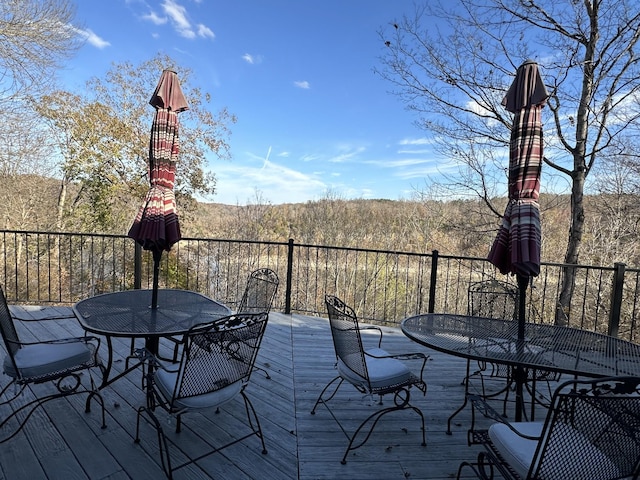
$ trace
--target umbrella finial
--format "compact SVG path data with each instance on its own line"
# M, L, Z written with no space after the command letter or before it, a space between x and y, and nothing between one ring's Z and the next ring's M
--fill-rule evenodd
M534 105L543 105L549 96L538 69L538 64L533 60L526 60L517 70L515 78L502 101L502 105L510 112L515 113L526 107L530 107Z
M185 97L182 91L178 77L175 71L170 69L165 69L162 73L159 81L149 103L157 109L161 108L171 110L176 113L181 112L189 108Z

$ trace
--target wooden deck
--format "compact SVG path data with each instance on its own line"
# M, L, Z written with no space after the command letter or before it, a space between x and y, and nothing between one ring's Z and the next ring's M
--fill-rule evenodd
M424 398L416 391L412 399L424 412L427 428L427 447L420 446L419 421L409 412L395 412L383 418L366 445L350 454L346 466L340 463L346 444L346 438L323 406L312 416L310 411L319 392L335 374L333 349L327 319L272 313L257 363L268 369L272 378L268 379L256 370L247 391L260 417L268 451L267 455L261 455L258 438L252 437L177 472L178 479L351 479L454 479L460 461L475 459L478 449L466 445L466 434L470 417L468 410L457 416L453 435L446 435L446 419L462 401L465 361L423 348L406 338L399 329L385 328L383 347L392 353L422 351L431 355L426 372L428 393ZM156 480L164 477L157 458L156 435L146 423L141 444L134 444L136 408L144 402L139 372L135 371L102 391L108 410L106 430L100 429L97 407L89 414L84 412L84 394L52 402L32 416L22 433L0 446L0 479L15 480L64 479ZM190 452L201 452L204 442L214 444L242 428L242 401L233 401L219 414L185 415L178 445ZM82 331L74 317L43 321L16 322L23 341L81 335ZM348 385L340 390L336 413L354 428L370 413L369 401ZM34 319L46 316L69 316L70 308L13 307L16 317ZM127 339L115 339L116 370L122 369L129 344ZM167 432L173 432L171 423L167 423ZM7 411L0 407L0 417ZM7 381L1 376L0 386Z

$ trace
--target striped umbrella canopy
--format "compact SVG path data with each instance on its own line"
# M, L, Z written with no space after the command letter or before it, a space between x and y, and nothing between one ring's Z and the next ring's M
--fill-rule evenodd
M508 192L509 200L498 232L487 259L496 266L502 274L512 273L524 277L538 276L540 269L540 255L541 233L539 203L540 177L543 154L543 141L541 111L549 95L539 74L538 66L534 61L528 60L519 67L514 80L502 102L506 109L515 114L511 131L510 143Z
M149 103L156 109L152 125L149 146L149 168L150 188L128 234L145 249L153 251L154 265L153 294L152 307L156 308L159 265L163 251L169 251L173 245L181 239L180 229L174 192L175 174L179 151L179 128L178 113L188 109L188 105L182 91L176 72L172 70L164 70Z
M539 274L540 266L541 227L539 205L540 176L543 156L543 137L541 117L541 111L549 95L541 78L536 62L527 59L518 69L514 80L502 102L506 109L515 114L510 136L508 203L500 227L487 259L496 266L502 274L516 274L519 289L517 339L516 347L520 353L524 347L526 315L526 291L530 278ZM513 373L515 381L516 399L515 419L520 422L524 405L523 400L523 385L526 380L526 373L522 367L516 366Z

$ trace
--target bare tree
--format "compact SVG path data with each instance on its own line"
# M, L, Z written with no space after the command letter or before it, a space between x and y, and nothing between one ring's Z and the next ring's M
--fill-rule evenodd
M81 44L81 38L72 24L75 14L75 9L71 0L3 0L0 4L0 101L4 111L15 109L15 99L25 97L51 83L51 76L64 60L74 53Z
M492 202L506 176L494 176L505 166L512 118L500 104L518 66L531 57L542 66L542 74L551 96L548 102L545 129L545 163L557 173L568 178L571 190L571 212L563 278L556 322L563 323L569 312L574 283L574 265L578 263L585 222L584 196L586 179L602 156L615 157L618 153L618 137L636 138L640 111L640 59L637 50L640 33L640 4L634 0L458 0L454 2L429 2L379 33L386 46L379 74L394 86L394 91L419 117L419 125L435 136L442 154L459 162L467 174L463 185L484 199L494 213L499 214Z
M33 208L42 204L44 189L33 189L37 177L30 176L50 173L47 138L32 107L31 97L40 95L52 87L56 70L82 44L76 28L72 26L75 14L73 3L69 0L1 0L0 5L0 108L3 117L2 142L3 147L0 151L0 177L4 186L0 195L0 202L3 208L3 223L22 226L35 224L46 227L46 214L38 220ZM14 196L18 187L31 194L21 200Z

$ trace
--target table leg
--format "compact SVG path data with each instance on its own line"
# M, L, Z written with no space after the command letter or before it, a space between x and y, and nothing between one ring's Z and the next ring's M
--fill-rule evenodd
M107 365L101 369L102 371L102 381L97 390L99 391L110 385L114 382L136 369L143 364L142 360L130 367L128 367L117 375L110 378L110 374L113 363L113 351L111 337L107 335L106 339L108 351L107 361ZM87 397L86 404L86 411L88 412L90 408L90 402L94 395L94 391Z
M465 387L464 396L464 400L461 406L448 418L447 425L447 429L446 433L449 435L452 435L451 426L452 421L454 417L458 415L466 406L468 402L469 386L470 364L470 360L467 360L466 375L464 381Z
M147 408L153 410L155 407L155 399L153 394L152 381L154 373L154 366L153 361L147 362L147 370L144 375L145 379L145 383L144 387L146 392L146 398ZM148 353L154 358L158 355L159 349L159 337L145 337L145 347Z
M515 393L516 398L515 407L515 422L521 422L522 420L524 407L523 388L524 384L526 380L526 372L523 367L518 365L513 368L514 373Z

